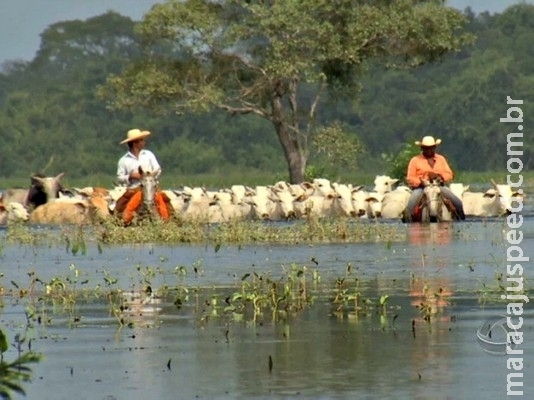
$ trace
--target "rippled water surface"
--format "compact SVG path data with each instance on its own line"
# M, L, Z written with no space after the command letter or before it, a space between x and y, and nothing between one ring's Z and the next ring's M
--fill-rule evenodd
M390 243L378 242L343 244L284 246L280 245L234 246L117 246L101 247L88 242L86 254L73 254L64 247L4 246L0 254L2 301L0 322L11 338L18 332L32 339L32 349L43 354L45 359L33 367L34 379L25 386L28 399L186 399L202 398L437 399L500 399L506 395L507 356L491 355L481 349L475 334L481 323L492 316L506 314L506 303L500 299L499 285L506 286L506 224L503 219L450 224L400 225L406 240ZM242 313L228 310L233 295L274 283L297 285L296 297L279 301L290 305L285 313L265 310L255 314L249 302ZM528 305L524 317L524 394L532 399L534 337L532 314ZM112 310L116 300L102 295L111 288L132 292L131 307L119 314ZM62 297L54 303L40 301L40 294L56 279L67 285ZM534 246L534 219L527 216L521 228L524 236L520 246L528 256ZM153 290L153 298L137 305L138 292L149 285ZM534 275L532 263L523 263L526 290ZM64 302L71 290L77 293L75 304L66 310ZM11 358L17 355L12 348L4 357ZM35 317L28 326L26 312ZM20 299L20 289L29 291Z

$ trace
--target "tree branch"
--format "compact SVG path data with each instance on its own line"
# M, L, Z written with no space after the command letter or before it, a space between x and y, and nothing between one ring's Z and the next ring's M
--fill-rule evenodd
M269 120L271 120L271 115L264 110L251 105L247 105L242 107L235 107L225 104L215 104L215 108L216 107L227 112L232 116L236 115L253 114L260 116Z

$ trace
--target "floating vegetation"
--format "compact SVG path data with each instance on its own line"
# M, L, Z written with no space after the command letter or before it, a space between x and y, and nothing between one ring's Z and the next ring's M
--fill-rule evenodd
M41 228L20 224L9 226L5 240L9 243L40 245L51 245L62 244L74 254L84 254L87 240L94 240L101 244L156 243L164 244L181 243L214 243L219 246L223 243L234 244L267 243L299 244L304 243L330 243L373 242L382 241L388 243L405 239L405 227L400 224L377 223L354 220L346 218L328 219L311 218L306 220L285 223L254 221L235 221L218 224L208 224L201 222L183 222L179 221L163 222L144 222L134 226L126 227L119 226L110 222L100 225L81 227L68 226Z

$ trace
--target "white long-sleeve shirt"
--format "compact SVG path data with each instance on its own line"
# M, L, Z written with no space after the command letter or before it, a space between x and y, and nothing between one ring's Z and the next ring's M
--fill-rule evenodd
M130 174L135 171L138 171L140 165L144 171L154 171L158 170L157 177L161 174L161 168L154 154L148 150L144 149L139 152L139 157L137 157L128 151L124 156L122 156L118 162L117 176L118 184L123 186L127 186L129 189L138 187L140 184L140 180L136 179L130 179Z

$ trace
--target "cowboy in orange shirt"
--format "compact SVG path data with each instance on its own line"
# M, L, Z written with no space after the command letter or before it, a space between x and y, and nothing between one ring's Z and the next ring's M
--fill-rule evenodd
M408 202L407 209L411 221L418 220L416 213L416 207L420 202L423 196L424 180L429 181L440 179L443 183L447 183L453 179L453 173L448 164L445 157L435 152L437 145L441 144L441 139L435 139L431 136L426 136L420 141L416 141L415 144L421 147L422 153L410 159L407 172L407 183L413 190ZM460 219L465 219L462 202L449 188L442 186L440 191L444 197L452 202Z

